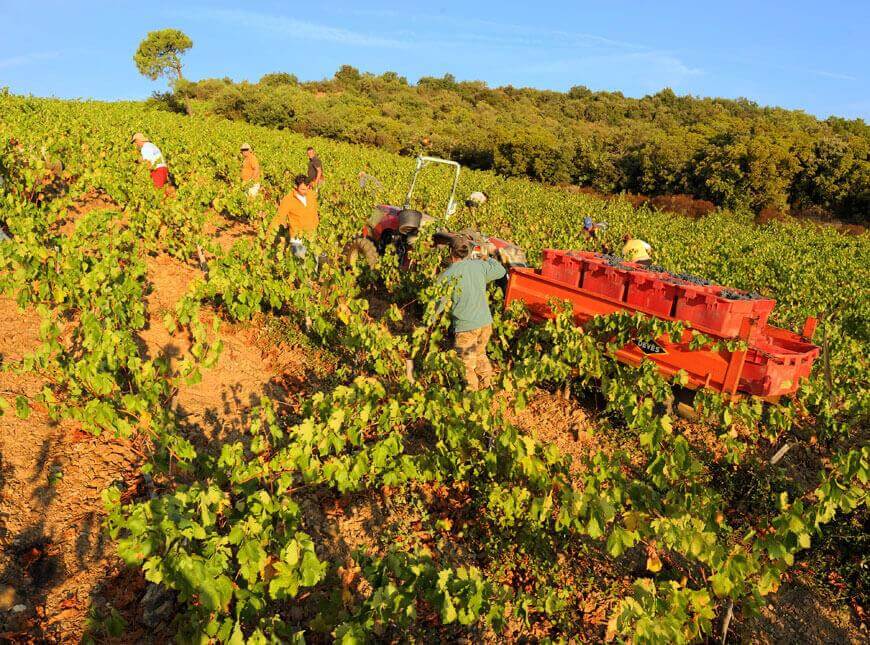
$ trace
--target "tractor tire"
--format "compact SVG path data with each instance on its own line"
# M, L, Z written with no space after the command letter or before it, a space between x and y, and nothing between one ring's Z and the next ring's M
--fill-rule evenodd
M403 209L398 214L397 218L399 232L405 234L418 231L421 225L422 219L422 213L412 209Z
M348 265L355 267L358 261L363 260L370 269L375 269L379 261L379 257L378 252L373 242L367 238L360 237L348 242L343 249L343 256Z

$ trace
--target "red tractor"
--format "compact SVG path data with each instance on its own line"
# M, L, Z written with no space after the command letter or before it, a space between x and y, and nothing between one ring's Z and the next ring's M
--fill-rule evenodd
M420 172L427 166L433 164L443 164L453 167L453 179L447 203L440 223L445 223L457 210L455 199L461 167L457 162L421 155L417 159L403 206L378 205L359 236L345 246L344 257L351 266L361 260L374 269L380 257L392 244L399 259L400 266L407 267L409 260L408 253L417 241L421 229L436 222L436 218L411 208L413 192ZM445 244L457 236L466 236L473 244L473 257L487 257L488 241L498 250L498 258L507 268L527 266L525 252L514 244L497 238L488 238L469 228L453 234L440 227L433 237L436 244Z

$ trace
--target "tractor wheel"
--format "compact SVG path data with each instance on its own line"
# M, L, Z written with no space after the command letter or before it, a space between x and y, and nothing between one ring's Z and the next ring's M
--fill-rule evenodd
M343 251L343 256L346 262L351 266L355 266L359 260L363 260L370 268L374 269L377 265L379 260L379 256L376 248L373 242L367 238L360 237L353 240L346 244Z

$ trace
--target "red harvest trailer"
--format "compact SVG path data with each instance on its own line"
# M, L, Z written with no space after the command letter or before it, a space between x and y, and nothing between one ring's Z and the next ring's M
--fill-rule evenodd
M639 312L666 320L680 320L690 328L717 339L741 339L748 343L747 349L732 352L725 349L689 349L692 333L687 329L679 343L673 343L670 338L658 338L655 343L631 343L617 351L617 359L636 366L646 359L653 361L664 376L672 376L682 369L688 374L688 388L706 387L731 395L742 393L773 400L796 391L801 380L808 377L820 349L810 342L816 326L815 318L808 318L800 335L766 324L776 301L678 274L674 275L660 268L646 267L605 255L581 251L559 251L546 249L542 269L516 268L511 269L505 305L517 300L524 302L533 317L539 320L553 316L549 303L553 299L571 302L576 323L582 324L595 316L621 311Z

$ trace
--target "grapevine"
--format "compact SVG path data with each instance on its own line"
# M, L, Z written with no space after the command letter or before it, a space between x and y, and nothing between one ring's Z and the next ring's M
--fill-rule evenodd
M385 199L400 202L405 174L400 157L323 141L318 148L332 172L320 196L323 224L303 262L265 234L275 204L243 197L230 162L240 140L252 141L266 170L263 192L281 196L293 167L286 150L304 151L304 138L237 123L168 115L137 104L71 103L0 95L0 129L0 156L2 212L12 239L0 244L0 291L40 313L40 347L2 369L37 373L45 383L38 400L0 401L7 414L27 415L32 405L44 405L53 417L76 420L85 432L148 437L150 468L161 484L152 496L124 497L118 488L105 489L106 527L122 560L176 595L178 637L194 641L241 642L300 641L312 633L349 643L409 634L475 637L501 634L512 623L549 626L554 637L571 638L577 628L572 589L555 584L557 554L574 553L580 543L588 559L641 572L610 598L611 612L595 637L637 642L692 642L709 638L729 605L753 612L782 584L783 576L835 518L866 506L870 451L861 429L869 420L866 360L870 247L865 239L777 224L759 231L716 213L695 223L614 201L603 202L485 173L468 173L464 180L493 196L484 214L463 211L451 227L473 226L514 239L536 260L544 247L587 248L576 213L608 222L609 243L628 228L652 242L661 271L690 284L734 284L724 297L734 299L778 298L777 322L788 326L822 310L826 358L795 397L769 409L750 399L730 400L705 391L697 395L706 445L668 411L681 376L666 382L648 361L636 369L613 360L615 350L633 340L680 336L684 326L638 315L613 315L576 327L569 308L557 302L555 319L535 326L520 307L502 308L499 292L491 293L496 322L491 351L500 369L494 391L464 392L459 361L447 346L448 312L437 313L446 288L432 285L442 258L423 234L405 271L389 252L376 270L350 271L337 256L371 212L370 197L353 181L363 165L383 179ZM251 412L241 438L208 448L191 444L171 403L179 387L200 378L222 352L221 322L248 325L265 314L303 329L310 343L333 352L339 366L328 389L307 391L292 411L265 395ZM310 496L382 495L386 490L417 514L413 539L384 526L378 551L357 550L347 562L330 560L305 509ZM596 398L600 432L618 436L616 450L592 450L579 462L514 423L535 392L566 390ZM788 482L755 514L737 512L744 500L731 486L737 472L770 473L769 453L780 441L803 441L812 431L827 462L810 488ZM151 288L145 260L162 252L203 271L163 321L148 320L143 301ZM140 128L160 142L179 187L173 196L155 192L125 141ZM178 363L144 355L137 337L150 323L190 340ZM516 549L530 552L551 570L522 585L506 582L500 568ZM64 158L67 190L51 199L35 200L45 166L38 148ZM224 249L208 231L215 221L243 223L249 233ZM89 193L103 195L113 206L94 210L65 225L75 204ZM306 597L318 601L303 621L286 608L305 605ZM437 182L423 182L427 201L442 202ZM717 341L694 332L692 347L710 347ZM427 500L436 495L452 510L435 512Z

